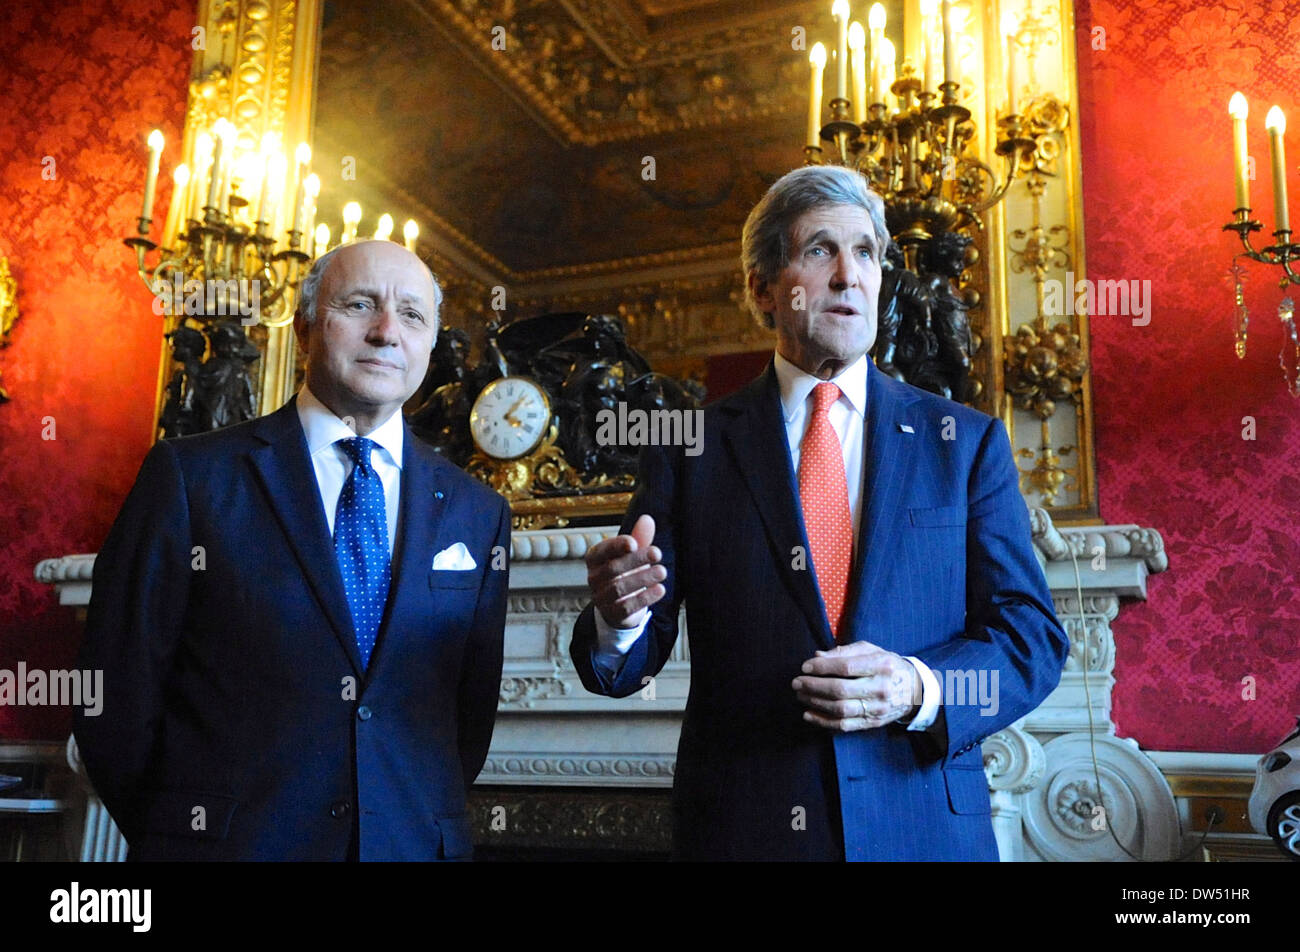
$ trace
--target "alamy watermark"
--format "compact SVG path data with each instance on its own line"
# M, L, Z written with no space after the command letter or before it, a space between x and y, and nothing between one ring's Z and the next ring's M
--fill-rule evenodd
M942 674L943 705L950 706L978 705L980 716L995 716L1000 708L999 693L1000 671L995 669L935 671L936 675Z
M600 446L685 446L686 456L699 456L703 448L703 411L699 409L663 409L649 410L629 408L626 402L620 401L616 410L605 408L596 413L597 432L594 438Z
M1045 316L1072 316L1079 313L1094 316L1130 316L1133 326L1147 326L1151 319L1151 280L1104 279L1096 281L1082 278L1076 280L1073 271L1066 271L1065 280L1049 279L1044 281L1043 311Z
M152 285L154 300L152 305L155 315L237 317L244 326L256 324L260 321L261 283L259 279L236 278L224 279L186 279L180 271L172 272L171 280L159 278Z
M0 706L63 706L84 707L86 716L93 717L101 714L103 705L103 670L28 670L26 662L19 662L16 670L0 669Z

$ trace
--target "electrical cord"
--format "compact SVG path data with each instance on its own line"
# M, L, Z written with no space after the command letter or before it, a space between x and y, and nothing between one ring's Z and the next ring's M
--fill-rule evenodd
M1102 809L1103 823L1118 848L1134 862L1144 861L1128 850L1118 838L1111 823L1106 819L1108 812L1104 799L1104 793L1100 779L1098 762L1095 745L1095 729L1088 676L1088 656L1089 652L1088 633L1078 561L1074 546L1070 546L1076 586L1077 607L1080 629L1081 654L1080 659L1089 725L1089 740L1091 760L1098 799ZM1191 849L1172 860L1180 863L1202 849L1211 829L1225 820L1220 807L1212 806L1206 812L1207 825L1199 840ZM1182 832L1180 823L1180 837Z

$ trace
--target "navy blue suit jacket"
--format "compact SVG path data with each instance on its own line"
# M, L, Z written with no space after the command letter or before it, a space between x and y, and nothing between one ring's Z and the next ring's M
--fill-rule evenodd
M90 779L128 840L132 859L341 860L347 855L353 822L358 823L360 859L455 859L473 852L466 794L488 752L499 692L511 517L506 503L406 431L393 579L386 614L368 669L362 672L349 609L295 400L267 417L207 434L160 442L153 447L95 564L93 592L79 665L104 671L105 702L99 717L78 714L74 730ZM462 541L478 566L468 571L432 570L434 555Z
M1069 648L1036 557L1005 429L999 420L886 377L869 360L863 502L842 640L865 641L924 660L943 686L997 685L997 708L948 691L939 719L928 731L907 732L901 725L837 735L805 722L791 683L812 653L835 645L812 571L799 568L807 543L781 409L778 384L773 366L745 389L704 409L704 451L692 458L680 447L643 449L637 491L622 525L626 533L642 512L652 514L668 574L666 596L654 606L650 624L613 680L592 666L595 628L590 604L576 622L571 655L588 690L626 697L662 668L677 635L678 606L685 600L690 637L691 685L679 745L674 786L674 850L686 859L996 860L997 854L979 742L1033 709L1058 683Z

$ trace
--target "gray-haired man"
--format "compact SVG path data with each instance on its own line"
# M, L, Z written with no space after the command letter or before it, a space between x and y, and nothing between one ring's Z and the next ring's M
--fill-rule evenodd
M81 663L104 672L105 700L101 717L77 719L75 731L90 778L129 842L131 858L220 860L467 859L473 852L466 793L485 760L492 733L501 669L511 512L503 499L411 436L399 411L423 380L437 328L440 293L426 266L413 254L388 241L344 245L319 259L304 283L294 327L307 354L306 384L288 405L265 417L225 429L155 444L98 558Z
M669 657L684 600L691 639L691 690L681 734L674 785L675 849L687 859L997 859L979 742L1033 708L1057 684L1068 646L1036 559L1005 431L998 420L885 377L866 356L875 339L882 256L888 240L881 201L854 171L812 166L785 175L749 215L742 240L748 299L758 318L778 334L773 364L752 385L706 409L703 453L652 446L642 452L638 489L619 536L592 547L586 560L593 601L576 622L571 654L588 690L620 697L640 690ZM993 690L958 699L943 696L942 685L969 674Z

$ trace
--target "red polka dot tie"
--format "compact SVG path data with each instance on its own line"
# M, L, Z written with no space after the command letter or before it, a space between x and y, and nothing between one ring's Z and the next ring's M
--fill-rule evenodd
M847 591L852 553L852 528L842 447L829 419L829 410L840 395L839 387L831 383L820 383L814 389L815 406L801 443L799 473L799 488L805 526L810 545L812 561L832 633L837 636Z

